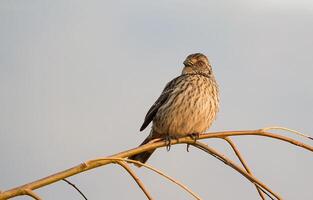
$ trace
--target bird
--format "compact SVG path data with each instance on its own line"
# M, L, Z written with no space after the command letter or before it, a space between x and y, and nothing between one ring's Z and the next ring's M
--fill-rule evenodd
M201 53L195 53L187 56L183 64L183 69L181 75L168 82L159 97L147 112L140 130L143 131L152 121L152 127L149 135L139 146L144 145L155 139L161 138L163 139L178 138L190 135L199 135L209 129L219 110L219 88L212 70L212 67L207 57ZM129 157L129 159L138 161L142 163L146 162L155 150L155 149L147 151Z

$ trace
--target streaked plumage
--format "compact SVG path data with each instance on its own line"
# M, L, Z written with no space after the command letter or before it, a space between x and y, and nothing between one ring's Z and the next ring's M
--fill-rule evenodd
M198 133L202 133L208 129L214 120L219 109L219 96L218 87L209 62L205 55L197 53L188 56L184 62L185 67L184 67L181 75L175 78L166 85L161 95L148 111L143 124L140 129L140 131L144 130L152 120L152 129L149 136L144 141L141 145L148 143L151 140L157 138L163 138L167 136L174 137L181 137L192 134ZM142 153L129 158L145 163L154 150L152 151Z

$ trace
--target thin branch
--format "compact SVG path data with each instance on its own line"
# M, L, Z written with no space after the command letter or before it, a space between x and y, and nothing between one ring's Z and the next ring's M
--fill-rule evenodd
M192 145L212 155L220 160L226 164L237 171L245 177L250 181L255 184L267 191L277 198L279 200L283 199L280 197L281 196L275 193L268 187L263 183L256 178L250 174L248 173L243 169L228 158L224 155L220 153L216 150L214 148L210 147L205 144L198 141L195 142L197 143L189 143Z
M45 186L53 183L82 172L105 165L112 163L112 160L104 160L100 161L88 161L73 167L49 176L15 188L5 191L0 192L0 200L11 198L16 196L25 195L22 191L27 188L34 190ZM203 139L216 138L224 138L230 136L246 136L248 135L253 136L257 136L268 137L284 141L313 152L313 146L308 145L291 138L280 135L267 132L261 129L257 130L235 131L213 132L207 134L202 134L199 136L199 140ZM154 149L166 146L166 141L158 141L160 142L151 143L113 155L105 158L125 158L140 153ZM192 140L189 136L178 139L180 140L178 141L174 139L171 142L172 145L184 143L193 143L193 138Z
M68 180L66 179L61 179L70 185L79 192L81 196L83 196L84 199L87 200L87 198L83 193L82 191L81 193L81 191L76 185L72 183Z
M144 167L153 171L169 180L179 186L190 194L198 200L201 200L201 198L195 193L186 186L173 178L167 175L163 172L153 167L152 166L145 163L142 163L138 161L129 159L113 158L103 158L98 160L106 160L108 159L113 160L124 161L136 164Z
M291 133L293 133L300 136L313 140L313 137L311 136L309 136L298 131L291 129L283 127L278 126L275 126L271 127L267 127L262 129L263 131L276 130L282 130L287 131Z
M228 142L231 147L242 164L246 170L249 174L253 175L252 171L251 171L246 162L242 156L239 150L236 146L234 142L228 137L227 137L223 138L223 139ZM260 188L261 187L257 187L259 186L255 184L255 186L262 200L265 200L265 197Z
M30 189L25 189L24 192L25 194L31 197L36 200L42 200L39 196Z
M266 191L261 187L257 186L258 188L259 189L265 194L272 200L274 200L274 198Z
M141 189L145 194L149 200L153 200L152 196L149 194L148 190L147 190L142 182L132 169L130 167L128 164L122 161L117 161L117 165L118 164L124 168L133 178Z
M275 139L276 139L290 143L297 146L308 150L312 152L313 152L313 146L308 145L294 139L284 136L277 134L267 132L262 129L260 129L258 130L237 131L233 131L213 132L204 134L200 134L199 139L219 138L223 138L229 136L256 136L269 137Z

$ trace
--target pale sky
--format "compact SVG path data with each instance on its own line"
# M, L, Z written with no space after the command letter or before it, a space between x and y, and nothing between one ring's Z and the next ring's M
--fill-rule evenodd
M269 0L207 1L201 0L117 1L31 0L27 1L1 0L0 5L0 155L1 159L0 188L3 191L71 167L89 159L106 156L135 147L148 135L150 127L140 134L139 129L146 113L159 95L167 82L181 73L183 60L190 53L202 52L209 57L221 92L221 109L211 131L255 129L276 125L292 128L312 136L313 103L313 25L313 3L309 0ZM257 177L285 199L313 199L312 182L313 153L285 143L271 139L247 136L234 139ZM148 163L181 181L204 199L237 199L250 200L259 198L254 186L239 174L216 159L193 148L187 153L184 145L176 145L168 152L164 149L157 150ZM68 178L80 188L89 199L147 199L130 176L120 166L110 165ZM155 199L193 199L187 193L163 178L142 168L134 168ZM82 199L77 192L64 182L59 182L35 191L45 200L64 199ZM235 159L229 147L222 140L211 140L206 142ZM300 140L312 145L312 141ZM30 199L28 196L15 199Z

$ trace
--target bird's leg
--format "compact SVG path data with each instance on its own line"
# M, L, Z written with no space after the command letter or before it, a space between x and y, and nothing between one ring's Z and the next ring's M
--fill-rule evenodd
M170 151L171 145L171 138L169 134L168 133L165 137L166 145L166 150L169 151Z
M173 135L167 134L164 139L166 142L166 147L167 151L170 151L172 142L171 143L171 139L173 139L177 140L178 143L179 141L179 137L177 135Z
M200 133L191 133L193 134L189 134L190 137L192 137L190 138L194 140L194 144L198 138L199 140ZM189 150L190 144L187 144L187 150L186 148L187 152L189 152Z
M191 136L190 137L195 140L194 141L195 143L197 139L198 140L200 136L200 133L193 133L189 135Z

